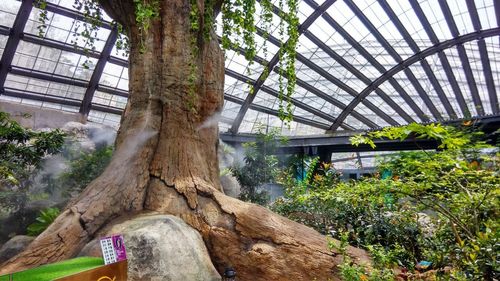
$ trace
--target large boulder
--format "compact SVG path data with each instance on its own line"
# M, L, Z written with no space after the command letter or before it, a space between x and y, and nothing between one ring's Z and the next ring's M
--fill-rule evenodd
M15 236L5 243L0 249L0 264L1 264L12 257L24 250L34 239L34 237L22 235L17 235L19 236Z
M209 281L222 280L212 263L207 250L200 234L178 217L167 215L151 214L137 216L109 227L99 234L100 237L116 234L122 234L124 238L128 261L128 280L139 281L172 280ZM100 256L100 246L96 239L82 249L81 255Z

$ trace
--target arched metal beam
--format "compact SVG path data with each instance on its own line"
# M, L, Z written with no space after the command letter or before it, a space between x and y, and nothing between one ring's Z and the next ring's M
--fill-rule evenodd
M461 89L458 83L447 56L444 52L439 52L438 56L445 72L448 80L451 86L461 110L463 116L471 116L469 109L465 100ZM426 16L417 0L410 0L410 4L431 41L434 45L438 44L439 40L435 32Z
M490 104L493 114L499 114L499 107L497 94L493 77L489 58L485 40L480 38L477 42L480 54L481 61L486 83L489 96ZM481 24L476 6L473 0L466 0L467 5L475 31L479 31L482 29Z
M291 101L293 105L304 110L324 119L331 122L335 121L334 117L307 104L293 98L292 97ZM254 83L256 81L242 74L237 72L230 69L226 69L225 74L242 82L247 83ZM267 86L263 85L261 90L277 98L279 97L279 93L275 90ZM354 128L346 125L342 124L342 128L346 130L354 130Z
M316 45L333 59L354 75L355 79L360 80L368 86L372 81L364 74L356 68L353 64L348 62L346 59L331 48L324 42L308 31L303 35ZM376 92L382 99L385 102L399 114L405 121L409 123L414 122L413 118L404 110L391 98L383 91L381 89L377 89Z
M439 98L445 109L451 120L452 119L456 119L457 115L446 95L441 85L435 75L426 59L421 60L421 65L423 69L430 81ZM389 17L391 21L396 27L403 37L405 41L410 47L413 52L417 53L421 51L420 48L410 34L404 25L399 19L398 16L387 2L386 0L377 0Z
M477 32L471 33L448 40L428 48L406 59L392 68L374 81L371 85L364 89L347 107L337 118L328 131L335 131L355 107L365 98L379 86L397 73L404 70L411 65L429 56L433 55L451 47L460 46L465 43L483 38L491 37L500 35L500 27L484 30Z
M381 73L385 73L387 71L385 67L380 63L355 39L339 24L327 13L323 13L322 18L334 29L360 54L376 69ZM424 113L420 107L415 103L413 99L394 78L390 78L389 82L396 91L404 100L408 105L423 122L429 121L429 118ZM313 0L304 0L304 2L314 9L316 9L320 6Z
M328 129L328 124L297 116L293 116L293 121L299 123L305 124L314 127L324 130ZM276 110L259 105L255 104L250 104L249 108L253 110L271 115L279 117L279 112ZM237 97L226 94L224 94L224 99L228 101L242 105L242 104L246 101L242 99Z
M485 114L483 106L472 70L469 61L464 45L458 45L457 49L463 68L468 85L470 89L473 101L478 114L482 116ZM439 4L443 13L451 33L454 38L460 37L459 31L452 13L446 0L439 0Z
M359 93L349 86L333 76L305 57L301 54L297 54L296 59L338 87L342 90L354 97ZM296 80L296 84L342 110L346 107L346 104L339 101L314 87L305 81L298 78ZM386 113L369 101L362 102L365 106L390 125L395 126L400 124ZM352 116L371 128L378 128L380 126L362 114L353 111ZM268 41L278 47L281 47L281 41L277 38L271 35L268 35ZM265 60L259 57L254 57L254 61L255 61L265 66L269 64ZM257 34L263 37L265 31L257 27ZM272 70L280 75L280 69L276 65ZM275 14L279 15L281 11L273 5ZM240 48L234 51L244 54L244 50ZM246 81L254 85L257 82ZM305 31L303 32L306 34L309 32ZM265 86L261 86L263 89Z
M397 62L399 63L403 61L401 57L389 43L386 39L363 13L359 8L354 2L353 0L343 0L346 4L377 40L384 48L389 55ZM414 87L421 98L436 120L441 120L442 116L433 103L423 88L418 80L410 69L406 68L404 72Z
M297 61L301 62L312 70L344 91L354 97L359 94L349 86L333 76L329 73L302 55L297 53L296 57ZM296 78L296 84L310 92L342 110L347 106L343 103L313 86L300 78ZM365 105L382 119L392 126L399 125L394 119L370 102L366 102ZM376 128L381 127L360 113L354 111L351 115L366 125L371 128ZM279 47L280 43L279 39L269 34L268 41ZM264 59L257 56L253 59L263 65L267 64ZM280 74L280 70L277 65L273 70L276 73ZM257 30L257 34L262 35L263 31L258 28ZM237 50L243 54L244 50ZM281 72L286 75L285 71ZM306 35L308 32L304 32ZM262 86L263 89L266 86Z
M296 84L329 103L342 110L348 105L343 103L329 95L319 90L301 79L297 79ZM236 72L230 69L226 68L225 73L230 76L243 82L252 84L252 85L256 83L256 80L251 79L245 76L240 74L236 75ZM366 125L371 128L375 128L379 127L372 121L361 114L355 111L351 114L357 119ZM280 96L277 91L267 86L262 85L260 89L276 97ZM259 56L256 56L252 59L256 62L264 66L269 64L268 62ZM305 105L311 109L313 108L300 102L292 98L292 103L298 107L302 109ZM326 120L333 119L332 123L336 118L332 116L323 112L321 115L315 114L319 116ZM347 130L356 130L353 127L345 124L344 123L341 127ZM232 50L243 55L245 51L240 47L239 48L235 48ZM269 42L276 44L279 42L275 37L269 37ZM279 73L279 68L275 67L273 70L274 72ZM321 117L327 114L328 118ZM317 109L314 110L317 112L322 112ZM306 111L312 112L310 109ZM276 42L272 41L276 40ZM295 100L297 103L296 105Z
M243 118L250 106L258 92L268 77L272 69L278 64L279 60L279 55L280 51L279 50L269 62L267 66L268 70L267 73L263 72L252 86L253 93L248 95L245 100L241 107L239 112L232 125L230 131L235 134L237 133L243 119ZM323 4L310 15L299 28L298 31L299 36L319 17L337 0L326 0ZM288 44L288 40L285 44Z

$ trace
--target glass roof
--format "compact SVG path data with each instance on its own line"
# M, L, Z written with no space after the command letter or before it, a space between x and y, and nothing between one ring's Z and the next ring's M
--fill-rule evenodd
M238 51L226 50L225 101L219 124L221 132L254 133L263 126L279 128L284 135L301 135L322 134L328 131L355 131L420 122L447 120L489 115L499 115L500 69L500 3L493 0L401 0L303 0L299 2L300 35L296 61L297 86L292 97L294 120L288 128L278 118L279 62L251 98L248 94L251 84L256 84L265 66L278 53L280 42L288 40L277 35L278 16L274 15L271 31L264 50L264 39L257 34L258 52L254 62L250 65ZM42 38L38 36L39 10L16 0L2 0L0 4L0 86L4 89L0 95L1 100L72 112L80 112L85 97L91 100L88 116L89 121L103 123L117 127L127 100L128 80L128 64L126 55L117 51L113 45L112 32L109 22L95 33L95 49L86 54L84 40L75 35L75 30L83 25L81 14L72 7L74 0L49 0L47 28ZM96 90L91 90L92 83L98 85ZM103 64L102 72L96 70Z

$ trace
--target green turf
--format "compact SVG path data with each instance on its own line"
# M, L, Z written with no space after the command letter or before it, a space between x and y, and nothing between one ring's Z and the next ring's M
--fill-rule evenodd
M80 272L104 265L104 262L102 258L88 257L82 257L42 266L28 270L16 273L13 276L13 281L50 281L54 279L62 277ZM9 275L0 276L0 281L9 281Z

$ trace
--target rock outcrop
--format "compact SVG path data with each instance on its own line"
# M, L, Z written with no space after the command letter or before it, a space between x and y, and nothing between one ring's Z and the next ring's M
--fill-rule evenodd
M34 237L22 235L17 235L19 236L15 236L5 243L0 249L0 264L4 262L22 251L26 248L26 246L34 240Z

